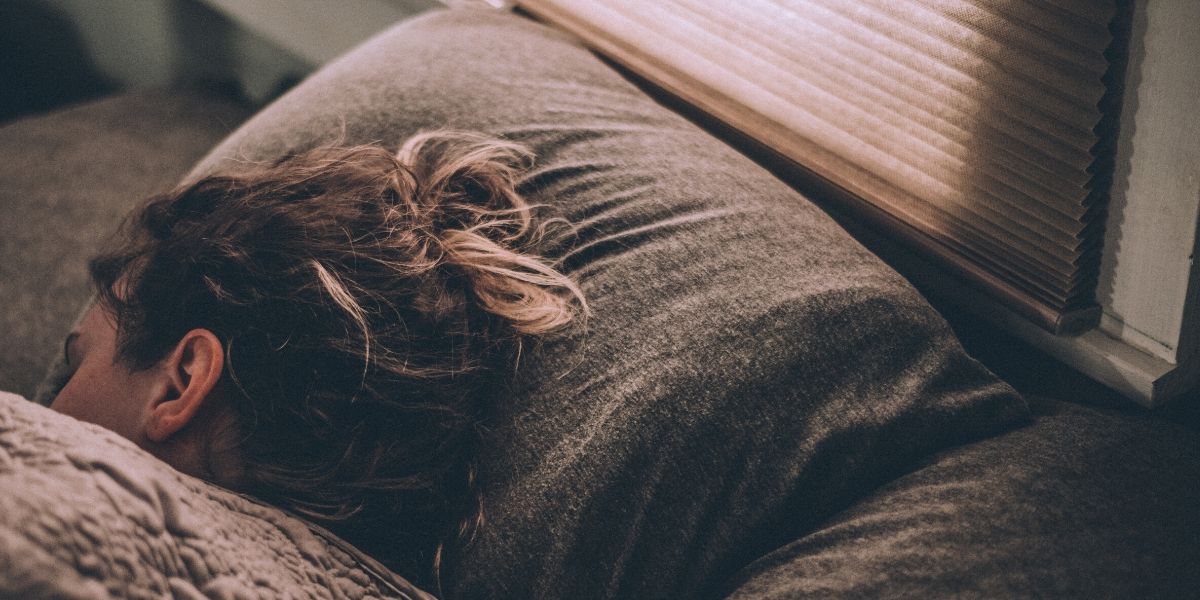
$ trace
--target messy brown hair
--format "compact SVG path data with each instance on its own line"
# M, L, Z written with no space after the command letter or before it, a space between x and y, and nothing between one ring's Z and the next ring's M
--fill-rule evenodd
M531 155L518 145L473 134L440 132L413 136L395 154L379 146L322 147L269 164L246 165L235 172L209 176L149 200L130 216L115 247L91 261L90 270L101 304L116 316L119 359L135 370L160 362L189 329L211 330L224 345L226 366L219 385L222 410L232 416L233 430L210 431L210 455L235 456L235 469L209 467L208 477L317 520L419 582L437 581L446 548L465 545L484 520L477 451L485 409L518 361L524 340L558 331L590 312L580 287L535 251L556 219L534 219L534 208L515 191L515 181Z

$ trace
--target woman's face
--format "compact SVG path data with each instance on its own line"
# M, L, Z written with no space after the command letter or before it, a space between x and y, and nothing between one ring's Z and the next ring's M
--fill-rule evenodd
M143 400L154 380L149 371L134 373L116 359L116 328L111 314L98 304L94 304L87 312L79 326L68 335L66 347L66 357L74 372L70 379L54 400L50 408L81 420L103 426L141 445L143 441L142 425L145 418L146 404Z

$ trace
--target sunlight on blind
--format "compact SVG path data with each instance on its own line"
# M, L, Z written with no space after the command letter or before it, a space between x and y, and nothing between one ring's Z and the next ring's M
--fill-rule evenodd
M528 12L576 34L603 53L657 85L755 139L874 208L894 232L1044 327L1059 332L1091 325L1100 314L1094 301L1107 175L1094 157L1107 58L1114 0L672 0L527 0L517 3Z

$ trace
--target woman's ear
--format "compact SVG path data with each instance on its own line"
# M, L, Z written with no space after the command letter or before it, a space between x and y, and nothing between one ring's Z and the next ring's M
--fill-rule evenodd
M203 329L194 329L187 332L161 365L164 385L148 407L149 412L145 424L145 436L153 442L162 443L185 427L198 414L201 407L214 391L222 375L224 359L224 350L218 338L210 331Z

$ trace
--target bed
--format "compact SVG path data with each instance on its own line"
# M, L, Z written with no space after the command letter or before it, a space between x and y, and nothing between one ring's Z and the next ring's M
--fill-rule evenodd
M1188 597L1200 588L1200 436L1192 429L1153 418L1020 394L964 351L950 327L918 292L813 203L746 157L653 99L568 35L511 14L464 9L433 12L397 25L326 66L208 149L244 115L225 100L179 92L119 97L5 125L0 133L6 235L21 235L3 246L11 343L0 364L15 392L0 399L0 597L366 597L557 598L1035 597ZM102 229L141 195L241 160L261 160L329 141L398 143L411 134L434 126L481 131L530 145L538 157L520 190L579 224L577 234L554 239L547 252L580 282L596 315L586 330L551 340L525 355L520 377L497 397L482 465L489 524L439 589L391 570L326 532L269 506L176 473L112 434L44 409L66 374L52 357L87 295L76 231Z

